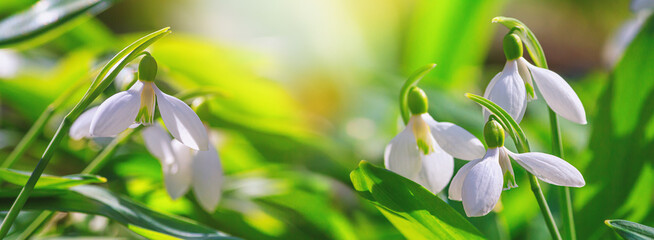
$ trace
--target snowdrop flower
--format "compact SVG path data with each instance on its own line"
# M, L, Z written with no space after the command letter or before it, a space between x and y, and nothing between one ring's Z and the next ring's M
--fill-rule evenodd
M80 140L84 138L88 138L92 137L90 131L91 122L99 106L96 106L88 109L79 116L73 123L70 128L69 133L70 137L74 140Z
M487 123L484 129L484 135L488 148L483 158L473 160L462 167L453 179L449 191L449 198L453 200L462 201L467 216L472 217L484 216L494 208L500 197L501 192L517 186L515 180L510 158L514 159L523 168L545 182L555 185L573 187L581 187L585 185L584 178L576 168L564 160L552 155L536 152L517 154L510 151L504 147L504 131L497 121L492 118ZM505 180L507 187L503 188Z
M155 111L155 106L158 106L159 111L166 126L175 139L187 146L196 150L208 150L208 139L206 131L199 118L191 108L182 101L159 90L154 83L157 67L156 62L151 55L145 54L139 65L139 80L129 89L111 96L100 105L93 116L90 126L90 135L96 137L114 136L128 128L131 124L138 123L148 125L153 122Z
M453 157L466 160L474 159L483 156L484 148L481 142L466 130L451 123L435 121L427 112L428 106L426 95L421 89L414 87L410 92L408 97L409 107L412 115L405 129L401 132L387 145L384 156L385 164L388 169L414 181L436 194L442 191L449 182L453 174L454 163Z
M586 119L584 107L575 92L565 80L553 71L535 66L526 61L522 56L523 52L521 39L515 34L507 34L504 39L504 50L507 60L507 62L502 72L498 73L490 82L485 91L484 97L494 102L505 110L519 123L523 117L527 106L527 101L536 97L534 93L534 81L538 88L540 93L550 108L560 116L576 123L582 124L586 124ZM484 118L487 119L490 114L489 110L484 110Z
M165 186L169 195L172 199L176 199L182 196L188 191L190 186L193 186L195 196L200 205L208 212L213 212L220 201L222 189L223 177L223 173L221 163L216 149L212 144L208 144L208 150L204 151L198 151L190 148L175 139L172 139L160 125L156 124L144 129L142 133L146 146L150 153L160 160L164 177Z

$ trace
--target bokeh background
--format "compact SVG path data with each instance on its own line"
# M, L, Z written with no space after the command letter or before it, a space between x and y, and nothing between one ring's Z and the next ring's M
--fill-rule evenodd
M615 236L602 222L617 217L653 226L654 178L651 118L652 112L651 86L654 80L651 37L642 39L631 60L621 61L621 28L627 21L643 22L645 18L629 10L629 1L573 1L555 0L551 1L339 0L287 0L265 1L243 0L193 0L187 1L121 0L97 15L68 25L66 31L31 45L0 49L0 159L6 157L47 105L82 78L90 79L115 52L144 34L170 25L173 33L149 48L160 65L160 84L166 93L208 87L216 88L222 93L211 98L209 109L200 116L214 129L226 177L223 198L218 210L211 214L201 211L191 194L175 202L166 195L158 162L146 151L138 134L117 152L110 163L98 173L110 180L104 185L156 210L193 219L226 233L249 239L403 239L402 235L371 205L358 197L350 185L349 174L363 158L381 167L385 145L402 129L397 98L402 84L412 71L428 63L439 64L420 84L430 98L430 112L437 120L454 122L480 137L483 125L480 107L463 96L467 92L479 94L505 63L501 40L507 29L490 21L495 16L517 17L531 28L543 46L550 68L570 82L585 106L590 124L581 126L561 119L565 158L583 172L588 186L572 190L579 239L605 239ZM516 168L519 188L503 192L500 208L487 216L469 219L490 239L549 239L547 231L523 170ZM77 214L60 214L40 235L107 235L136 237L123 227L104 218ZM106 142L65 140L45 173L60 175L78 173ZM549 124L545 103L541 99L531 102L522 125L535 151L550 152ZM31 171L65 111L60 112L46 127L43 134L14 168ZM4 0L0 4L0 19L30 7L35 1ZM558 188L543 183L550 206L560 223ZM83 89L69 97L67 110L82 96ZM456 209L462 212L461 202L449 202ZM117 90L111 87L104 96L109 96ZM466 163L456 159L457 168Z

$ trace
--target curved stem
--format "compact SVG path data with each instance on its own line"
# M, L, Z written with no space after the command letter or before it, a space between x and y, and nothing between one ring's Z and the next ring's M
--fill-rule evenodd
M8 157L4 160L0 166L0 168L9 168L13 166L17 160L21 158L25 152L29 147L37 138L44 128L46 124L53 114L55 109L49 105L41 114L28 131L12 151Z
M130 139L133 134L139 131L143 126L138 127L133 129L128 129L117 137L112 140L112 142L103 149L87 166L81 173L86 174L94 174L104 167L108 160L112 159L111 158L117 150L119 146L123 145L126 141ZM16 238L20 240L28 239L42 226L44 222L48 221L54 215L54 211L44 211Z
M12 151L8 157L4 160L0 166L0 168L11 168L17 160L21 158L25 152L37 138L38 136L43 130L45 126L55 112L59 111L64 102L81 87L87 82L87 78L82 78L73 85L73 87L69 88L50 104L45 109Z
M54 136L40 160L31 175L27 182L20 192L17 198L12 205L4 220L0 226L0 238L4 238L8 232L12 224L18 215L18 214L24 205L32 191L36 183L42 174L53 155L55 150L63 139L72 124L72 120L70 116L66 116Z
M63 120L31 175L26 184L22 189L0 226L0 239L4 238L33 190L36 183L42 174L53 155L55 150L69 130L72 124L93 100L94 100L104 91L117 75L120 70L124 67L150 45L162 37L170 33L169 27L167 27L145 36L129 45L111 59L101 71L82 98L66 116Z
M496 116L498 117L502 125L512 138L519 153L530 152L530 147L524 132L514 119L503 109L491 101L487 99L477 95L466 93L467 97L483 106ZM547 226L551 234L553 239L560 240L561 236L556 226L556 224L550 210L540 186L537 178L527 171L529 178L532 192L533 192L545 220Z

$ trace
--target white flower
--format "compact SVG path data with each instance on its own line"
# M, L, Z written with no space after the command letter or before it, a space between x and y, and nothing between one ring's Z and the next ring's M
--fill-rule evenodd
M465 160L469 160L481 157L484 153L483 144L475 137L463 128L451 123L435 121L427 112L419 115L412 115L405 129L392 139L386 148L384 158L386 167L390 170L395 172L420 184L434 193L438 193L445 188L452 176L454 165L453 157Z
M166 94L159 90L153 82L139 80L127 91L120 92L112 96L103 102L98 108L92 119L90 127L90 135L96 137L114 136L123 131L136 122L146 124L152 123L156 105L166 126L172 135L183 144L196 150L208 150L208 138L204 127L200 119L191 108L182 101L176 98Z
M204 209L209 212L213 212L220 201L222 189L223 178L223 173L221 163L217 151L213 145L209 143L208 150L204 151L198 151L190 148L178 141L171 138L161 126L155 125L145 128L142 133L147 148L151 154L158 158L161 162L165 185L168 193L172 199L176 199L182 196L188 191L190 186L193 186L195 196L197 200Z
M90 130L91 122L99 106L94 106L96 107L89 108L76 119L69 130L69 134L71 138L75 140L79 140L83 138L91 138Z
M534 82L543 98L551 109L560 116L576 123L582 124L586 124L585 110L579 98L571 87L561 76L550 70L534 66L525 60L522 56L522 44L517 36L514 38L505 38L505 51L508 60L502 72L498 73L490 82L485 91L484 97L494 102L505 110L518 122L520 122L526 110L528 98L537 96L528 96L527 87L533 88ZM484 118L488 119L490 112L484 109ZM514 45L506 44L506 41L517 41ZM506 45L515 47L517 50L508 50Z
M472 217L483 216L487 214L494 208L500 197L502 190L516 187L514 180L510 158L514 159L518 164L541 180L554 185L573 187L581 187L585 185L584 178L576 168L564 160L552 155L536 152L517 154L510 151L503 146L504 130L498 132L494 136L501 137L501 141L489 141L489 137L485 137L489 148L483 158L471 161L462 167L452 180L449 190L449 199L463 201L463 206L467 216ZM498 124L494 127L501 126L492 119L489 124ZM506 179L508 188L502 188Z

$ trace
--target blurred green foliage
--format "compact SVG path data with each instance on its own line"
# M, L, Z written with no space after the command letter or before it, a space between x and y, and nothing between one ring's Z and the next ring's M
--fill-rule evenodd
M248 239L404 239L404 235L376 207L357 195L348 175L362 158L380 166L384 147L397 132L400 124L397 99L401 85L411 71L431 62L439 64L420 84L430 98L430 112L437 120L453 122L480 136L483 125L480 107L463 96L465 92L480 93L504 60L495 38L505 33L489 21L507 10L530 4L525 11L512 13L527 15L543 5L551 4L538 17L562 8L581 15L569 28L555 27L564 37L572 28L619 8L625 8L614 15L626 15L626 2L612 2L604 8L588 2L556 1L549 3L490 1L456 1L418 0L406 2L389 0L348 5L337 1L357 16L350 19L368 37L364 43L369 49L353 52L371 55L360 57L371 61L353 66L297 66L300 77L292 81L265 71L287 69L269 54L193 32L177 31L173 21L173 33L148 49L160 64L159 86L166 93L175 94L190 90L214 90L219 93L209 97L208 108L198 113L213 130L226 175L223 198L216 213L205 213L190 193L175 202L166 195L159 162L147 153L138 134L119 149L110 162L98 174L109 180L98 187L85 187L130 200L130 206L192 219L204 230L213 229L236 237ZM654 226L653 202L654 176L652 152L652 109L654 21L650 18L614 70L601 69L597 64L591 70L563 72L586 107L590 125L584 127L562 121L565 158L580 169L588 186L573 190L578 239L603 239L615 237L602 221L619 218ZM110 12L95 18L83 13L67 19L41 40L9 49L19 56L20 68L16 74L0 76L0 159L4 159L45 108L62 93L81 82L79 90L71 94L34 144L14 168L24 171L32 170L63 114L77 102L105 62L119 50L141 36L142 32L118 34L124 30L106 18L122 16ZM516 178L520 187L503 193L500 208L486 217L467 219L488 239L545 239L549 237L529 187L525 172L516 167ZM77 141L65 140L46 172L57 176L79 173L106 143L90 140ZM92 228L95 217L78 219L72 214L55 218L53 227L43 228L41 236L72 235L105 235L136 237L124 224L133 222L112 219L100 230ZM531 103L522 125L534 151L549 152L549 128L545 104L539 100ZM525 22L541 41L553 69L567 69L561 55L575 60L575 53L566 51L539 27L559 18L537 19L526 16ZM80 210L84 208L61 200L56 207L48 208L48 199L58 199L44 196L28 203L29 209ZM0 1L0 15L7 16L29 7L35 1ZM558 218L558 190L544 184L549 203ZM28 211L19 216L16 229L27 226L37 216ZM617 21L602 17L596 27L604 31ZM125 0L114 6L117 11L126 9L127 4L149 4ZM111 211L94 204L97 209L86 213L114 216L101 211ZM6 207L12 199L8 190L0 203ZM59 196L69 196L86 203L88 199L66 192ZM120 90L110 86L102 96L107 97ZM446 202L461 214L461 202ZM152 11L132 18L154 18ZM3 190L16 188L13 184L3 182ZM576 39L561 38L574 44L579 44ZM456 160L457 169L466 162ZM328 16L342 16L328 11Z

